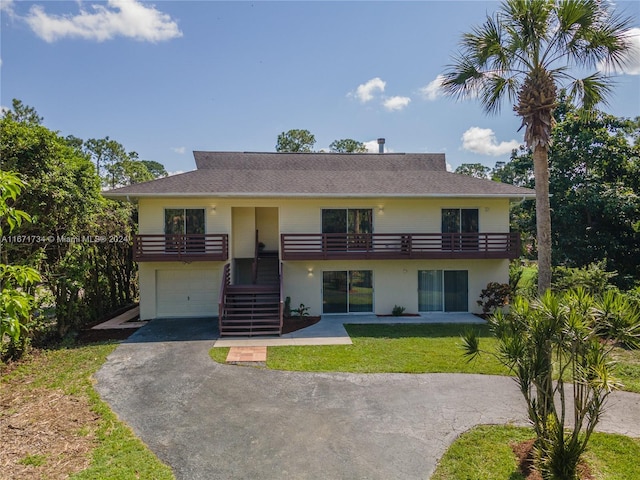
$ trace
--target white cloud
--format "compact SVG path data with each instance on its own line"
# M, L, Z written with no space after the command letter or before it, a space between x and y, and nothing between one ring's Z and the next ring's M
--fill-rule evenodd
M510 153L513 149L517 149L520 145L520 142L516 140L498 143L493 130L476 127L471 127L462 134L463 149L476 153L484 155L498 156Z
M398 96L394 96L386 99L383 104L386 109L390 111L394 111L401 110L407 107L411 100L409 97Z
M623 61L623 65L613 68L601 62L598 66L599 70L606 72L614 72L619 74L636 75L640 75L640 28L630 28L628 34L630 45L629 53L625 57Z
M184 154L186 151L186 147L182 146L180 147L178 147L172 148L172 151L178 154Z
M178 170L176 171L172 171L168 172L168 176L171 176L180 174L185 173L183 170Z
M374 93L378 91L378 92L383 93L387 83L378 77L376 77L362 84L357 87L355 93L350 93L349 96L354 96L359 99L363 103L368 102L374 98Z
M444 95L442 88L442 82L444 79L444 75L438 75L435 79L425 86L419 89L419 91L423 98L430 101L436 100Z
M181 37L182 33L177 24L169 15L159 11L153 6L146 6L135 0L108 0L107 5L97 4L91 6L91 12L83 9L76 15L53 15L47 14L41 5L32 6L24 20L38 36L47 42L53 42L62 38L79 38L98 41L109 40L119 36L130 38L140 41L157 42Z
M0 11L2 11L6 13L11 16L15 15L14 14L14 9L13 11L14 5L15 5L14 0L1 0L0 3Z

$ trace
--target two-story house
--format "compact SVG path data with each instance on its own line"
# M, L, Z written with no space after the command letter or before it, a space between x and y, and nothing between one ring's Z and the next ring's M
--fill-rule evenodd
M507 282L509 261L520 256L519 233L509 231L509 203L535 197L533 190L447 172L444 154L365 154L208 152L194 152L197 170L105 192L105 196L137 202L139 210L139 233L134 240L134 256L139 265L141 318L218 316L222 335L279 334L282 320L283 299L290 297L293 308L303 303L312 315L375 313L388 315L396 304L413 313L478 311L477 300L488 282Z

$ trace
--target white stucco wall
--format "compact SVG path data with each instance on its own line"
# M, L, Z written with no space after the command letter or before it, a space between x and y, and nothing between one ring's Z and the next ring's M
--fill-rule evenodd
M279 233L321 233L321 212L323 208L372 208L375 233L439 233L441 229L441 209L446 208L477 208L479 212L479 232L505 233L509 231L509 199L465 199L449 198L403 199L350 198L342 199L298 199L276 198L255 199L203 198L164 198L139 200L139 234L164 234L164 208L205 208L206 233L227 233L230 237L230 258L253 257L253 233L257 227L264 232L263 242L267 243L267 249L279 249ZM311 314L320 314L322 310L322 271L373 270L374 306L376 313L388 314L395 304L405 307L408 314L418 311L418 270L469 270L469 311L481 312L476 303L481 291L489 281L507 282L509 261L505 260L424 260L416 261L394 260L359 261L287 261L284 266L284 295L291 297L293 307L303 303L311 308ZM217 282L215 293L219 290L221 272L225 262L140 262L141 318L147 319L156 317L156 270L161 269L213 269L216 273Z

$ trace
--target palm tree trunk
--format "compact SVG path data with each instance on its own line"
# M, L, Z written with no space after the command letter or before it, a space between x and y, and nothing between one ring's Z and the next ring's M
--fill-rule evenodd
M549 190L548 146L535 145L533 153L534 173L535 180L536 202L536 219L537 241L538 263L538 293L541 297L551 286L551 224Z

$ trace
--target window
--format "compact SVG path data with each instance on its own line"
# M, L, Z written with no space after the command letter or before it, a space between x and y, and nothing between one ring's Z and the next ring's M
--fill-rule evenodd
M372 271L364 270L355 270L353 271L327 271L323 272L323 313L342 313L373 312L373 294Z
M453 270L449 271L437 270L418 271L419 278L418 279L419 311L424 312L440 311L451 312L464 312L468 311L468 271L464 270Z
M171 251L186 250L192 252L203 252L205 249L205 209L191 209L180 208L176 209L165 209L165 235L190 235L185 239L177 237L167 238L166 243L166 250Z
M327 247L331 250L359 250L371 248L372 218L372 209L322 209L322 233L327 234Z
M478 209L456 209L442 209L442 233L452 235L443 235L443 249L448 250L478 250L478 238L477 234L479 230L479 220Z

